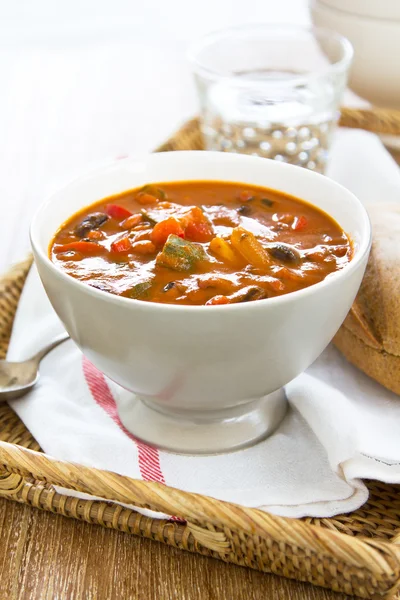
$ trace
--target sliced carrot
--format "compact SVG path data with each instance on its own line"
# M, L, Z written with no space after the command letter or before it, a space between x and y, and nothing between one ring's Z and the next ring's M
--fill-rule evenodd
M185 233L183 228L176 218L170 217L156 224L153 229L151 235L151 239L154 244L158 246L164 245L168 238L171 234L181 238L185 238Z
M54 249L55 253L62 253L72 251L79 252L83 254L97 254L102 252L106 249L98 243L87 241L76 241L70 243L55 247Z
M132 250L132 245L128 237L124 237L120 239L115 241L111 244L111 250L112 252L121 253L128 252Z
M132 215L132 212L122 206L114 204L108 204L105 209L105 211L110 217L115 219L117 220L121 220L126 219Z

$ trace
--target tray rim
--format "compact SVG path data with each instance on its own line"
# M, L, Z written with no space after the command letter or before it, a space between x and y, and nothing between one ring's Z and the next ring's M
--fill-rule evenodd
M370 578L379 581L385 581L384 595L367 595L361 590L360 598L388 598L400 588L400 547L391 541L385 541L364 537L357 537L311 524L301 520L277 516L260 510L218 500L208 496L186 492L162 484L135 479L112 472L56 459L42 452L28 449L18 445L0 441L0 496L16 500L15 494L27 484L35 488L34 495L43 492L44 486L56 486L85 493L108 502L129 504L167 514L177 515L186 522L180 523L194 539L198 550L199 545L225 561L232 562L230 538L237 536L258 537L267 541L298 548L310 557L315 556L321 565L326 561L339 570L348 568L350 578L356 573L361 580ZM50 491L51 499L60 496L84 505L93 502ZM310 582L307 573L298 572L295 576L284 576ZM358 590L346 589L340 585L334 590L355 594ZM148 518L150 522L157 522L164 527L171 521ZM316 584L327 587L322 579ZM33 505L26 497L22 502ZM132 509L126 509L134 513L138 514Z

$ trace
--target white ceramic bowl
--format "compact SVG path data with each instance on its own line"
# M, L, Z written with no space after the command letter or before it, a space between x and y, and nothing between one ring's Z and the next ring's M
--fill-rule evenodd
M146 442L178 451L197 452L214 452L241 447L263 437L274 429L285 412L285 402L280 389L309 366L330 342L349 310L362 280L370 245L370 224L365 210L357 198L334 181L305 169L261 158L229 153L199 152L172 152L147 155L143 158L118 161L78 179L53 195L37 212L31 227L31 240L36 263L44 286L54 308L72 338L90 360L109 377L131 392L121 396L118 407L120 417L128 429ZM322 282L300 291L279 297L242 304L219 306L188 306L164 305L119 297L96 290L62 272L48 258L48 248L55 231L72 213L104 197L151 182L164 182L177 180L224 180L260 185L284 191L309 201L332 215L354 240L355 254L349 265Z
M400 109L400 0L311 0L311 15L315 25L329 28L338 32L350 40L354 48L354 60L350 75L349 85L353 91L375 105L391 108Z

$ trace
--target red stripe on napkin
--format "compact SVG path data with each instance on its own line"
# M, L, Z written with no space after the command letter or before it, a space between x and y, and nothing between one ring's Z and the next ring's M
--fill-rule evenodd
M84 376L89 389L95 401L110 417L127 436L137 444L139 469L142 477L145 481L153 481L165 484L165 480L161 468L158 450L139 441L125 428L119 417L115 400L103 374L84 356L82 364Z

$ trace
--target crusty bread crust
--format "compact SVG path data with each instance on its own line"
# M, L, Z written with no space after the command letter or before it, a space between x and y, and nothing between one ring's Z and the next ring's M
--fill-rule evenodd
M342 353L348 361L357 367L369 376L390 390L400 395L400 357L395 356L368 346L348 329L343 325L336 335L333 341L335 345Z
M400 395L400 204L391 204L379 203L368 208L373 230L373 243L367 269L359 292L351 310L333 341L338 348L350 362L383 385Z

